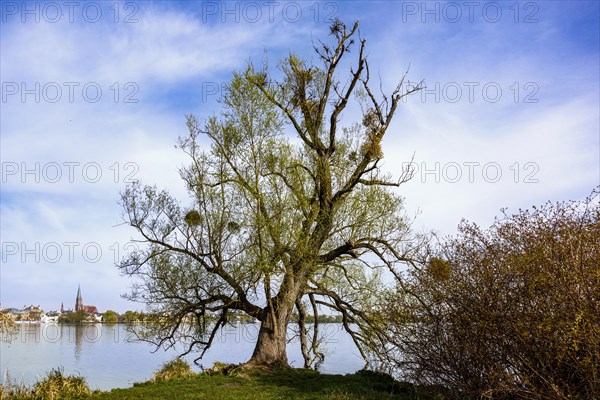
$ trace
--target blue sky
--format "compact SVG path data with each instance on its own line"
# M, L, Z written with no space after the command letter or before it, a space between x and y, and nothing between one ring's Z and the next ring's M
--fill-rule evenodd
M372 73L389 93L410 64L409 80L425 80L428 89L403 102L384 142L384 168L397 175L413 156L418 169L413 180L399 188L417 231L434 229L443 234L453 234L462 217L489 226L502 207L512 211L552 200L582 199L600 182L599 1L475 2L346 1L342 2L160 2L76 2L72 9L61 2L6 2L1 2L1 159L2 163L0 304L5 308L40 303L47 311L74 304L77 287L81 283L84 303L122 311L141 308L120 298L132 282L120 275L114 263L126 251L135 232L122 225L118 196L132 178L167 188L184 202L188 200L177 171L187 160L173 145L186 131L184 114L195 113L202 119L219 112L220 89L234 70L243 68L250 59L260 65L266 53L271 66L291 52L316 61L310 42L327 38L327 19L335 16L349 23L359 19L361 35L366 38ZM358 110L350 108L341 118L349 124Z

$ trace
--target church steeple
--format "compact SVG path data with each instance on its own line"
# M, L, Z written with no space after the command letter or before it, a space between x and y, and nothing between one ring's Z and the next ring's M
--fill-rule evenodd
M80 285L78 285L78 290L76 300L75 308L75 312L83 310L83 303L81 293Z

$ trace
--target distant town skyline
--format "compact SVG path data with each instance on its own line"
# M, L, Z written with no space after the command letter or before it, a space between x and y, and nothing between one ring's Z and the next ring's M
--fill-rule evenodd
M48 307L47 308L42 304L37 303L37 307L39 307L47 313L50 312L58 312L62 313L67 312L71 312L84 311L88 313L99 313L99 309L93 305L84 305L82 293L80 284L78 284L75 299L72 303L67 303L67 307L65 307L65 301L61 301L60 307L56 308ZM20 307L16 305L7 305L1 304L0 308L5 309L16 308ZM28 304L24 304L22 308L28 308L26 307L36 306L35 302ZM111 310L120 313L120 311L110 308L103 311ZM124 312L130 309L122 311Z

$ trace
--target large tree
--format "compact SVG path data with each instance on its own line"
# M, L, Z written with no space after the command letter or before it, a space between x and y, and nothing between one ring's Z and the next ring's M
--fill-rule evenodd
M409 228L402 214L402 200L393 190L409 177L405 173L395 179L381 172L382 142L402 98L420 89L401 80L389 96L375 94L370 85L370 74L365 52L365 40L359 37L357 22L351 28L336 20L329 29L334 43L314 45L320 65L310 65L293 55L283 60L275 71L250 65L245 71L235 73L224 96L222 113L201 123L194 115L187 116L189 135L179 140L179 145L192 161L180 171L192 200L186 208L165 191L135 183L122 194L125 221L137 230L144 245L127 256L120 266L124 273L139 278L128 297L146 304L151 313L161 315L145 328L144 338L164 347L182 341L188 344L187 351L200 350L202 356L231 312L244 312L260 321L260 330L250 364L287 365L286 330L293 312L298 313L300 339L306 367L318 357L318 324L314 323L312 335L307 333L306 315L328 309L342 314L344 326L363 352L364 335L378 320L372 312L382 286L380 269L405 259L401 249ZM358 121L340 127L343 111L352 102L361 115ZM347 77L342 79L336 71L353 47L356 58Z

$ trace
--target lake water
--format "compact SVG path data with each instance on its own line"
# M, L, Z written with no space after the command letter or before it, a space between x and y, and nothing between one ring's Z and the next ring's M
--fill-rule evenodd
M10 343L1 342L0 347L0 366L2 373L0 383L4 383L7 369L11 380L31 385L44 376L53 368L63 367L66 374L75 374L85 377L91 389L108 390L114 388L130 387L135 382L141 382L149 380L154 372L165 362L175 358L179 353L175 350L165 351L161 349L152 354L154 347L147 343L135 342L131 333L127 332L124 325L91 324L80 326L56 324L19 324L19 332ZM259 324L238 324L222 329L211 347L200 362L205 369L211 367L214 361L230 363L239 363L248 360L252 353L259 328ZM352 373L362 368L364 364L351 338L342 328L341 324L320 324L320 330L324 337L323 349L326 355L325 360L320 368L320 372L340 374ZM303 361L298 338L294 339L291 328L287 336L291 340L288 346L288 360L293 367L303 367ZM201 369L193 365L193 353L185 358L197 371Z

